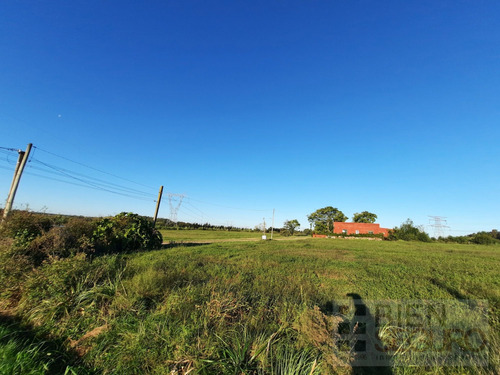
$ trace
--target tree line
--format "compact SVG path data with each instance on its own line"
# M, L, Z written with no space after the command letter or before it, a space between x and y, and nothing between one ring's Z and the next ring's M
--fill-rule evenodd
M434 238L430 237L425 231L423 227L415 225L411 219L408 219L399 226L389 230L389 234L386 240L398 240L428 242L434 241L443 242L449 242L469 244L500 244L500 234L496 229L489 232L482 232L474 233L464 236L453 236ZM316 210L307 216L310 228L303 231L303 234L310 234L314 233L323 234L333 234L334 222L346 222L348 218L340 209L328 206ZM281 230L281 235L288 236L293 235L297 232L301 225L297 219L294 219L285 221ZM367 211L353 214L352 221L355 223L376 223L377 215Z

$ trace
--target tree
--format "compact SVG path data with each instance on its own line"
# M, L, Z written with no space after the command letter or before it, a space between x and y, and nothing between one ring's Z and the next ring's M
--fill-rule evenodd
M293 235L295 231L299 226L300 228L300 224L297 219L292 219L294 220L288 220L284 222L284 224L283 228L285 233L287 233L287 232L291 235Z
M353 216L353 222L358 223L373 223L377 220L377 215L373 213L371 213L367 211L364 211L360 213L355 213Z
M415 226L411 219L407 219L406 222L402 223L400 227L396 227L390 231L388 238L390 240L420 241L425 242L430 242L431 240L429 236L423 229L420 225L420 227Z
M328 206L317 210L309 215L308 216L308 221L315 227L315 231L319 233L326 233L333 232L333 226L335 221L340 222L345 222L347 219L343 212L338 209L331 206Z

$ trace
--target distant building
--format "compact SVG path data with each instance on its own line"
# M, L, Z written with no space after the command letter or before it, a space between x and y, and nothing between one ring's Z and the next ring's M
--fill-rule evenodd
M340 222L334 222L334 233L337 234L353 235L358 234L383 234L386 238L388 235L388 228L381 228L380 224L370 223L362 223Z

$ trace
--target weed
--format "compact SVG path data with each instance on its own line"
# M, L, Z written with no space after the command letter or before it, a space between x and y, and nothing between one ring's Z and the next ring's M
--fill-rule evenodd
M36 268L13 261L2 263L1 280L11 284L2 295L2 305L16 307L16 312L45 338L47 334L63 343L79 342L81 362L103 373L143 374L214 374L318 374L349 373L352 352L335 347L339 318L335 311L337 301L346 299L346 293L358 294L367 300L400 299L441 299L459 302L457 297L487 301L490 333L484 366L465 367L466 358L456 364L459 373L498 373L500 345L499 341L500 257L495 246L410 242L345 241L326 239L306 239L251 242L235 241L192 246L179 246L153 251L91 257L81 254L64 258L55 256ZM379 331L380 339L398 353L392 357L392 373L418 374L432 372L453 374L453 369L430 357L429 368L409 367L411 348L420 345L422 338L398 325L388 325ZM26 365L26 373L39 368L37 362ZM103 326L98 336L83 338ZM464 318L462 314L453 317L459 324ZM23 342L15 348L29 347L30 342ZM3 246L10 248L10 239ZM9 272L20 276L14 279Z

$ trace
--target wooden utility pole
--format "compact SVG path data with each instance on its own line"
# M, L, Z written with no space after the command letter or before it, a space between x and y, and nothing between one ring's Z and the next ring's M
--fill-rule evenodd
M163 188L163 186L160 186L160 188L157 201L154 217L154 224L156 224L158 213L162 196Z
M271 240L273 239L274 223L275 209L273 209L272 225L271 234Z
M32 146L31 142L27 146L26 151L19 150L19 157L17 162L13 179L9 193L4 210L3 215L2 222L7 218L11 210L20 180L25 166L29 157Z

